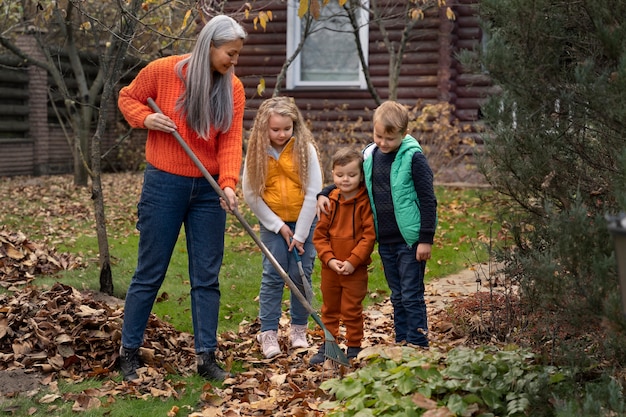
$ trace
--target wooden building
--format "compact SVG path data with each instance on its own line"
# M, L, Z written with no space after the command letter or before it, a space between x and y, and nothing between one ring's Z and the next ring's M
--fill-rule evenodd
M341 144L368 141L371 135L371 115L377 104L372 93L372 87L382 101L389 98L390 56L381 29L370 16L361 16L364 20L360 32L371 82L369 87L355 57L356 43L345 33L326 34L315 41L294 63L280 84L280 94L294 97L323 149ZM480 106L492 89L487 75L467 73L456 58L458 51L481 47L482 35L475 6L478 0L447 0L455 15L455 20L448 19L442 9L429 12L409 31L398 81L397 100L409 106L425 103L447 102L454 106L454 116L470 135L478 130L473 127L480 123ZM26 98L23 92L12 98L9 106L0 106L0 176L15 175L33 175L71 172L72 162L70 150L57 125L48 117L41 117L36 113L46 111L46 76L37 68L15 68L28 85ZM248 17L239 19L249 33L235 72L245 84L247 100L244 128L249 130L260 102L271 96L276 86L283 64L297 44L301 27L297 15L297 3L293 0L253 2L254 11ZM400 14L395 22L389 19L383 28L389 40L397 46L404 29ZM263 3L266 11L271 11L272 17L264 29L252 20ZM229 1L226 12L243 10L246 1ZM12 129L21 126L11 138L2 129L19 118L20 123L12 123ZM389 7L399 7L404 1L388 1ZM9 91L2 87L2 74L0 70L0 96ZM112 124L109 143L118 135ZM259 94L259 82L265 82L265 91ZM21 116L10 114L19 107ZM342 25L329 18L329 25ZM319 52L328 46L331 52Z
M446 19L444 10L428 14L411 29L403 58L398 87L397 99L408 105L414 105L419 101L446 101L456 106L456 116L463 122L474 123L479 117L479 108L490 87L489 77L465 72L455 57L460 50L481 47L482 35L475 7L478 0L458 0L453 2L448 1L457 17L453 20ZM250 120L260 101L269 96L276 85L276 78L288 54L287 50L289 25L289 2L269 2L273 17L264 30L244 21L249 36L235 71L246 84L249 111L245 120ZM366 116L363 109L373 109L378 105L367 88L351 86L343 87L339 84L334 86L280 86L281 94L293 96L314 123L315 130L327 128L326 121L334 122L333 110L337 108L345 109L350 120ZM374 86L383 100L389 97L388 81L390 57L380 32L375 23L370 20L368 29L369 41L367 45L369 72ZM388 23L389 40L398 44L404 25L394 25L392 21ZM261 77L265 78L266 92L261 98L257 93L257 85Z

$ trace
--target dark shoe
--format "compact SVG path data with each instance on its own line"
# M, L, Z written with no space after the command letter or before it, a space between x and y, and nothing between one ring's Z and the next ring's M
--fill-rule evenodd
M316 365L324 363L326 359L325 354L325 347L323 343L322 345L314 356L310 358L309 363L311 365Z
M199 354L197 358L197 373L208 380L223 381L227 378L231 378L235 376L234 375L224 370L217 364L214 352L204 352L206 353Z
M346 355L348 360L355 359L361 351L362 349L359 347L348 347L347 349L347 353Z
M143 366L143 365L139 356L139 348L131 349L127 349L122 346L120 349L120 370L122 374L125 381L130 381L138 379L138 376L136 372L137 369Z

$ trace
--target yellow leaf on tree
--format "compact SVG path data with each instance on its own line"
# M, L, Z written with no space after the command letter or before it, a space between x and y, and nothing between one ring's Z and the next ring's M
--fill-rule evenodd
M259 21L261 26L265 31L267 24L267 22L272 19L271 15L271 11L270 14L269 14L264 11L260 11L262 12L259 12Z
M301 0L299 6L298 13L298 17L301 18L305 15L309 8L309 1L307 0Z
M183 29L187 26L188 20L191 15L192 11L190 8L186 13L183 20L181 27L181 29Z
M262 78L259 80L259 84L257 86L257 94L260 96L262 96L265 90L265 82L264 78Z
M416 8L411 11L411 19L414 20L420 20L424 19L424 15L423 10Z
M447 7L446 12L446 17L450 20L455 20L456 17L454 13L450 7Z

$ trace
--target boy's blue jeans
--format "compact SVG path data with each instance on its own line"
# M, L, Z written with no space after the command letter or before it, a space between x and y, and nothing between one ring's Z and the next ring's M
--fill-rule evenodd
M126 295L122 336L122 345L126 348L136 348L142 345L147 322L154 302L166 274L172 253L183 224L185 228L188 257L188 267L191 289L191 310L196 352L201 353L215 351L217 347L217 331L220 297L218 277L223 257L226 212L220 207L218 195L205 178L194 178L172 175L148 165L144 174L144 182L139 203L137 228L140 232L137 266Z
M412 247L405 244L389 244L385 245L379 244L378 249L383 266L386 279L391 292L390 298L394 309L394 322L396 342L405 342L420 346L428 347L428 337L427 311L424 297L424 277L426 262L420 262L416 260L416 254L417 244Z
M278 330L279 322L282 312L282 301L285 282L267 257L263 254L263 269L259 299L260 305L259 317L261 322L261 332L272 330ZM289 252L286 241L282 236L267 229L261 223L260 228L260 239L278 262L283 269L291 278L303 295L305 294L300 278L296 260L293 253ZM307 279L311 284L311 276L316 255L315 249L312 243L312 237L316 222L314 222L310 232L304 244L304 252L301 256L302 264ZM290 299L290 307L291 323L297 325L307 325L309 313L291 292ZM296 223L286 223L293 230Z

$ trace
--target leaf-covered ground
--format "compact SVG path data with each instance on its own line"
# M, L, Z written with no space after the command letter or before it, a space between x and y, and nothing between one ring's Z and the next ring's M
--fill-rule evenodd
M116 366L123 313L122 300L78 290L60 283L45 292L30 286L0 295L0 393L8 396L25 391L31 394L45 388L52 392L42 400L42 408L60 398L64 401L71 401L76 411L105 406L109 398L121 395L140 397L177 397L185 387L184 383L172 384L167 374L189 375L195 372L195 358L192 336L175 330L171 325L152 316L147 329L145 346L141 349L142 359L151 366L142 369L140 383L120 383ZM351 368L337 367L329 360L324 366L309 367L308 360L316 351L324 333L318 328L310 332L311 349L290 350L288 344L288 321L286 317L281 322L281 342L284 354L272 360L264 360L255 338L260 326L258 322L242 323L238 332L221 333L219 357L228 368L236 361L243 364L244 370L218 388L207 384L194 415L252 416L257 415L312 416L323 415L318 406L329 397L318 388L323 380L349 372ZM427 286L427 293L432 349L444 352L469 338L449 320L446 308L453 300L470 295L479 288L473 270L460 275L439 280ZM394 345L390 303L385 300L366 310L364 356L378 349ZM21 259L30 265L34 244L19 234L12 240L4 235L0 258L4 265L13 264L12 271L28 270L18 266ZM80 382L86 378L98 378L103 381L100 388L70 395L55 394L58 380ZM51 263L43 269L58 267L60 256L38 247L33 253L46 253L37 257L42 265L47 258ZM363 363L360 358L352 364L356 368ZM14 278L18 272L3 277ZM0 282L7 287L12 282Z
M123 310L123 301L73 288L59 283L46 291L28 285L38 275L79 267L85 262L81 257L56 251L53 244L61 239L74 239L74 221L91 221L91 206L88 199L82 204L76 202L76 189L50 178L4 180L6 206L2 215L23 216L41 224L40 234L48 237L45 242L34 242L21 232L0 228L0 284L10 291L0 296L0 394L10 396L20 392L32 395L43 388L50 392L41 401L41 410L50 410L51 404L60 398L73 404L73 409L78 411L105 406L111 399L118 396L146 397L177 397L186 388L183 382L172 383L169 374L191 375L196 371L192 336L175 330L171 325L152 315L141 354L148 366L142 369L139 383L120 382L117 365ZM318 328L310 331L309 338L313 345L308 349L290 350L288 344L288 319L281 320L280 340L285 354L271 360L264 360L255 337L260 327L259 322L241 323L238 332L221 333L218 356L228 369L236 362L245 368L220 388L207 383L193 416L316 416L325 414L318 406L329 397L318 388L322 381L349 372L351 368L334 366L329 360L324 366L310 367L307 361L316 351L324 333ZM469 342L469 335L450 320L447 308L453 300L470 296L479 288L474 271L468 271L465 275L439 280L427 286L431 349L445 352L456 345ZM387 299L367 309L363 355L353 363L353 367L362 366L368 353L393 345L392 309ZM118 174L113 181L105 182L105 187L116 192L116 198L139 195L137 174ZM60 380L80 382L88 378L101 378L102 386L75 394L60 394L56 386ZM45 209L16 203L43 186L47 187ZM128 221L132 213L114 211L108 221ZM469 330L482 331L479 327L471 328L473 313L469 312Z
M0 393L10 396L24 390L32 394L43 388L52 392L43 399L42 408L56 400L71 401L76 411L105 406L109 398L121 395L137 397L177 397L185 387L184 383L173 384L167 375L172 373L189 375L195 372L195 358L192 336L175 330L172 326L152 316L147 329L145 346L141 349L142 358L149 365L141 370L139 383L118 382L117 360L123 312L121 299L107 298L59 284L45 291L29 288L0 296L0 361ZM330 360L323 366L309 367L308 360L315 352L323 334L319 327L309 333L312 348L291 350L288 345L288 319L281 320L281 342L284 354L271 360L264 359L255 338L260 326L258 322L241 324L239 332L221 333L219 357L228 368L235 361L242 363L244 370L225 382L221 389L207 383L195 415L252 416L260 415L316 416L325 414L318 407L328 396L318 388L322 381L349 372L351 368L334 366ZM451 301L471 294L474 274L470 271L463 276L445 279L428 285L430 335L432 350L445 351L467 341L467 337L449 319L444 307ZM394 344L390 303L386 300L367 309L363 356ZM98 378L103 381L100 388L70 395L54 394L59 380L79 382L86 378ZM363 357L353 362L354 367L361 366Z

